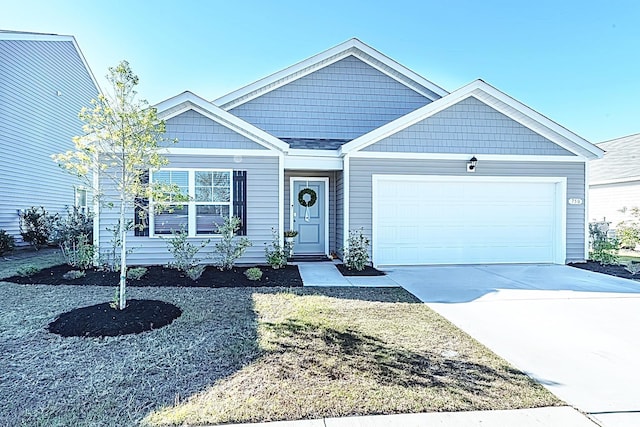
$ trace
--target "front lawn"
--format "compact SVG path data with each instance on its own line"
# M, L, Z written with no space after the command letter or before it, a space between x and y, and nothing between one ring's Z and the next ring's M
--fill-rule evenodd
M46 325L68 310L111 300L114 290L108 287L25 285L0 282L0 396L0 425L73 426L188 425L326 417L346 415L538 407L560 404L555 397L399 288L129 288L129 297L159 299L176 305L184 311L173 323L160 329L140 334L101 338L65 338L46 332Z

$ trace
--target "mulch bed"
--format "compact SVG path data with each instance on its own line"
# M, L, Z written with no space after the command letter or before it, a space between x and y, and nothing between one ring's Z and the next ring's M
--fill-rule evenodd
M182 310L173 304L156 300L140 300L132 299L127 301L127 306L123 311L111 307L109 302L72 310L62 314L54 321L49 324L48 331L66 337L95 337L116 336L141 333L142 332L160 328L169 324L182 314Z
M595 261L588 261L583 263L572 263L568 264L569 266L582 269L605 274L627 279L640 280L640 274L634 275L627 271L623 265L604 265L599 262Z
M297 266L288 264L286 267L275 270L268 266L260 267L263 273L260 280L252 281L247 278L244 273L249 267L235 267L231 270L222 271L213 266L207 266L201 277L194 281L178 270L160 266L149 266L146 274L139 280L127 279L127 286L142 287L150 286L155 287L212 287L216 288L225 287L273 287L277 286L290 287L299 287L303 285ZM116 286L119 282L119 273L91 269L85 271L85 276L77 279L65 279L61 276L74 268L67 265L58 265L41 271L29 277L14 276L1 280L21 284L73 285Z
M336 266L340 272L344 276L381 276L385 275L385 273L370 266L366 266L363 270L359 271L354 269L349 269L343 264L336 264Z

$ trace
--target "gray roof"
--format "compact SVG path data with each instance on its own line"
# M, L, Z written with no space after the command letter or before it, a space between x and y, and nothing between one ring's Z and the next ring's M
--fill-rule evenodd
M320 139L312 138L279 138L283 141L289 145L293 149L305 149L328 150L335 150L341 147L345 143L350 141L350 139L330 139L318 138Z
M640 133L606 141L596 145L605 151L604 158L589 162L590 173L589 180L591 184L602 182L632 178L637 177L640 181Z

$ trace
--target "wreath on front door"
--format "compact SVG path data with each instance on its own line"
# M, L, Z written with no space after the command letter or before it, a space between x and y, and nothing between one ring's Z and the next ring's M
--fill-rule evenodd
M307 208L314 206L317 200L317 195L315 191L309 188L304 188L299 192L298 197L299 204ZM308 200L304 197L309 194L309 198Z

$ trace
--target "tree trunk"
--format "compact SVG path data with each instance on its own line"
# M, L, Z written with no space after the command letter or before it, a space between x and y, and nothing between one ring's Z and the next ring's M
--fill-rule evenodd
M121 249L120 277L119 290L119 309L122 310L126 308L126 281L127 265L126 256L127 252L126 247L126 237L127 231L125 213L125 202L124 198L121 198L120 215L120 225Z

